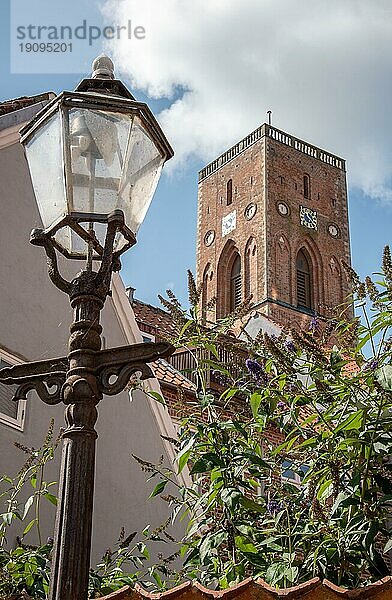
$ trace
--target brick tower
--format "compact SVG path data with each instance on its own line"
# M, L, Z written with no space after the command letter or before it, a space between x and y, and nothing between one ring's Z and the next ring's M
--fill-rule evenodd
M236 307L242 299L252 294L258 312L283 325L305 325L312 314L327 316L329 308L342 304L347 298L349 290L341 263L343 259L350 265L350 250L345 161L340 158L266 124L257 129L204 168L199 172L197 255L197 279L199 284L203 283L203 305L213 296L217 296L216 317L222 317Z

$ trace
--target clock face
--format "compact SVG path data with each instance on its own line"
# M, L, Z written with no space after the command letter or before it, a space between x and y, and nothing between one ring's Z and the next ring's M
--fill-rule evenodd
M254 203L250 203L246 208L244 213L245 217L247 220L251 220L254 216L255 215L257 210L257 205Z
M306 207L300 206L300 224L310 229L317 231L317 212L314 210L310 209Z
M204 242L206 246L210 246L214 241L215 237L215 231L211 230L210 230L205 234L204 241Z
M338 226L332 223L328 227L328 231L331 236L335 238L339 237L340 233Z
M230 213L224 217L222 219L222 237L223 237L228 234L236 228L236 212L235 210Z
M278 212L283 216L285 216L289 214L289 209L287 205L283 202L279 202L277 206Z

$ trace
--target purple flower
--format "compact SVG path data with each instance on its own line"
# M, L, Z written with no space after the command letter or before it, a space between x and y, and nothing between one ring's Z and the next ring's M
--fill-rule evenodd
M365 371L373 371L378 367L379 363L378 359L371 359L364 365L362 370Z
M287 387L287 390L292 393L293 393L297 392L298 388L297 384L295 383L289 383Z
M272 515L274 515L282 510L282 505L277 501L273 499L268 502L267 507L268 512Z
M282 409L286 407L286 405L283 401L279 401L277 404L277 408L280 409Z
M313 333L319 329L319 323L317 317L314 315L311 320L309 326L309 331L313 332Z
M264 369L262 365L257 361L253 359L247 359L245 362L247 368L249 372L256 381L256 382L260 384L264 384L268 382L268 376Z
M287 351L294 353L296 352L296 347L294 343L291 339L287 339L284 344Z

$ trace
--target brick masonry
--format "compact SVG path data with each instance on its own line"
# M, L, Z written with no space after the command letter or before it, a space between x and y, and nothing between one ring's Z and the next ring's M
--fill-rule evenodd
M312 307L320 316L329 316L330 309L343 303L350 292L342 266L342 259L350 265L350 248L345 161L267 125L263 125L200 172L197 235L197 281L204 286L204 303L216 294L217 300L216 318L229 312L230 300L230 272L236 253L240 253L242 268L242 298L251 293L259 310L282 325L300 325L309 322L309 313L297 307L296 274L296 255L303 247L312 265ZM300 223L300 205L317 212L317 232ZM226 235L222 235L222 219L234 210L236 214L236 228ZM257 204L256 214L248 221L244 215L249 204ZM226 189L228 179L232 179L232 203L227 206ZM304 198L304 174L310 177L310 192L308 198ZM215 239L209 247L204 242L208 231L215 232ZM279 214L278 203L283 203L289 208L286 215ZM339 233L334 239L327 230L332 224Z

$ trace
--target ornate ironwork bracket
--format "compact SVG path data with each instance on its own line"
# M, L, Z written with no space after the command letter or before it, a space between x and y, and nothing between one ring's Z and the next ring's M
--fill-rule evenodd
M35 390L42 401L49 405L53 405L61 402L61 390L66 378L66 374L68 369L68 360L64 357L49 360L27 363L4 368L0 370L0 382L9 385L18 385L12 400L26 399L28 391Z
M116 233L124 226L124 213L120 210L116 210L107 217L107 228L103 254L101 257L101 263L98 271L83 271L71 281L65 280L59 272L56 250L57 247L55 239L40 229L35 229L31 232L30 239L30 243L34 245L43 247L46 253L47 259L48 274L52 282L56 287L70 296L71 298L76 296L81 292L84 294L90 293L100 298L105 301L106 296L110 294L110 285L112 272L120 270L121 266L120 260L118 254L113 250Z
M143 343L92 352L94 367L78 367L78 374L82 377L85 369L87 375L96 377L97 389L101 395L116 395L125 389L132 375L139 372L142 380L155 376L147 363L169 356L174 350L168 343ZM69 362L67 356L50 360L27 363L4 368L0 370L0 382L9 385L18 385L12 400L26 399L28 392L35 390L42 401L50 405L57 404L64 400L63 395L63 389L69 369Z

